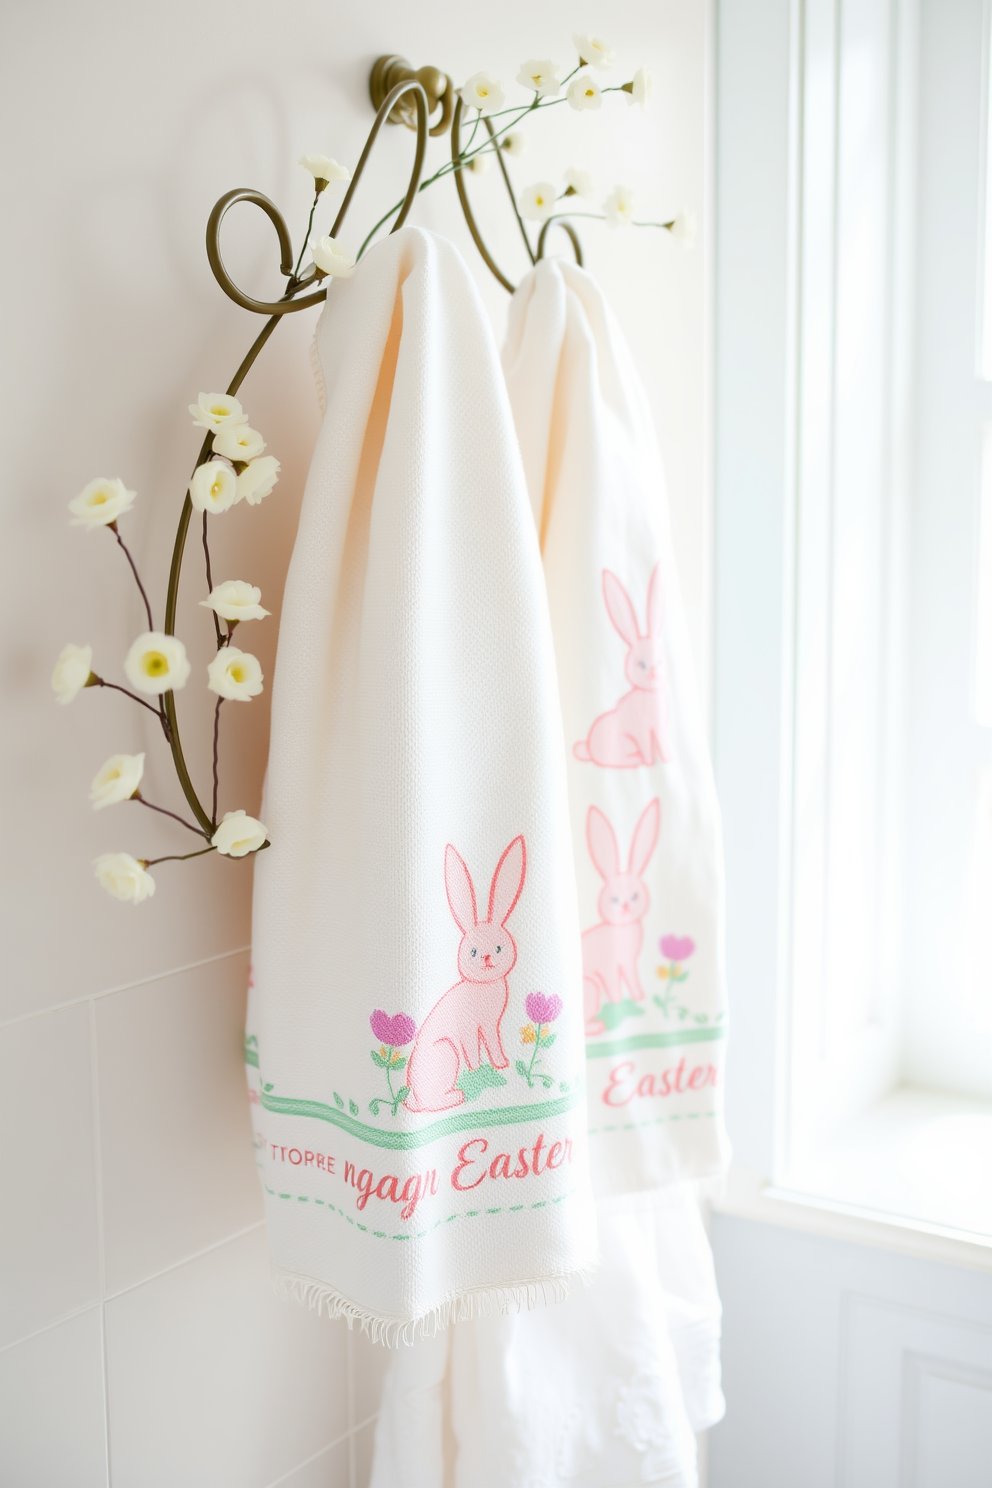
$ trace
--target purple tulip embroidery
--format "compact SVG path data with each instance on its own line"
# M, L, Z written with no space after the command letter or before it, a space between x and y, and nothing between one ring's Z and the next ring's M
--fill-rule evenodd
M370 1023L373 1033L380 1042L380 1049L370 1051L372 1061L376 1066L385 1069L389 1096L374 1098L370 1103L369 1109L373 1115L378 1115L381 1106L389 1104L391 1115L395 1116L399 1106L409 1093L409 1087L405 1084L395 1091L392 1084L392 1074L401 1072L407 1064L407 1057L396 1051L412 1042L417 1030L415 1020L401 1012L391 1016L382 1010L374 1010L370 1017Z
M667 934L660 938L659 945L661 953L667 960L667 964L659 965L656 969L657 977L669 984L664 996L655 995L653 1000L667 1018L674 1012L678 1014L679 1021L683 1021L691 1016L696 1023L707 1023L709 1018L704 1014L692 1014L689 1008L677 1000L675 990L676 984L685 981L690 973L683 966L695 952L696 944L692 937Z
M540 992L531 992L525 998L525 1008L530 1022L521 1029L522 1043L533 1045L529 1064L520 1058L516 1062L516 1070L533 1090L537 1081L541 1082L545 1089L551 1089L555 1078L535 1068L541 1062L537 1058L539 1050L549 1048L554 1042L557 1035L545 1033L545 1028L559 1017L563 1009L562 999L556 993L548 996Z

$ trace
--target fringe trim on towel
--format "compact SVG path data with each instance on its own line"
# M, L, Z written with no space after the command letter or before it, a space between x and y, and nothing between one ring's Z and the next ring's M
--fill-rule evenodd
M309 354L311 367L315 382L320 409L322 416L326 414L327 401L326 386L319 355L315 330L310 343Z
M319 1315L324 1311L329 1319L344 1318L351 1329L357 1325L374 1342L393 1348L414 1343L418 1338L434 1336L456 1322L532 1309L538 1305L565 1301L575 1280L589 1286L595 1274L595 1268L576 1271L563 1276L540 1281L525 1281L506 1286L469 1292L449 1298L416 1318L406 1320L375 1313L359 1306L326 1283L272 1266L272 1280L277 1293L294 1298Z

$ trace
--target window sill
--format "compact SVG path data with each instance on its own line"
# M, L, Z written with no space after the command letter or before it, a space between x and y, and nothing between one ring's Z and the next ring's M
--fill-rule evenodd
M778 1183L734 1165L723 1194L712 1206L719 1212L992 1273L992 1103L906 1087L893 1093L842 1131Z

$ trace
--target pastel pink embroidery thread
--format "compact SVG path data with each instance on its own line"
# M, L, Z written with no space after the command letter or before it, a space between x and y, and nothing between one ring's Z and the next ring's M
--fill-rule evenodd
M654 851L660 830L660 803L656 797L644 810L634 831L627 868L621 869L619 847L613 825L599 808L590 806L587 819L587 839L591 860L605 881L597 902L601 920L582 934L585 1020L587 1036L605 1032L599 1013L604 1001L619 1003L627 996L638 1002L646 997L639 980L638 961L643 942L643 920L650 905L650 895L642 876Z
M515 837L503 852L492 878L487 919L479 922L474 886L467 865L450 842L445 850L445 884L450 910L462 934L457 963L462 978L441 997L423 1021L406 1070L410 1092L404 1104L411 1112L436 1112L462 1105L466 1095L457 1083L462 1066L474 1071L486 1055L494 1069L506 1069L509 1063L501 1039L501 1023L509 998L508 976L517 960L517 947L505 924L521 895L526 871L526 850L523 835Z
M605 768L633 768L671 761L667 740L669 704L667 670L662 637L665 608L659 562L652 572L648 588L646 633L641 634L635 607L622 582L609 570L602 571L604 601L613 626L628 646L624 673L632 688L619 701L615 708L597 717L586 739L573 746L576 759Z

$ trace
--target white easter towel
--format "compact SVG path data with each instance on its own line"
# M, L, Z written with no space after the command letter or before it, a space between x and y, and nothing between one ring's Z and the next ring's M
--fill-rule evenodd
M726 1017L723 956L723 875L719 812L670 537L664 479L647 400L624 339L593 278L575 265L548 259L531 270L512 300L503 362L544 561L568 754L569 792L581 918L591 1158L597 1194L617 1194L719 1174L727 1161L722 1104Z
M553 646L540 558L498 353L474 283L451 243L408 227L372 249L351 278L334 283L315 335L328 404L309 475L281 616L264 816L273 845L256 862L248 1059L272 1263L284 1285L332 1316L345 1315L391 1343L460 1319L564 1294L569 1278L595 1263L595 1228L586 1152L580 943Z

